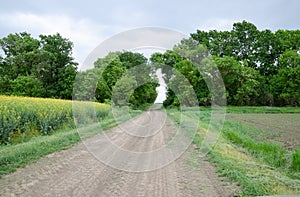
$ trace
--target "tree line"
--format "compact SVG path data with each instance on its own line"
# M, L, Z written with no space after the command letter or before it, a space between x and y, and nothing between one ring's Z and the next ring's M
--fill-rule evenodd
M10 95L53 98L85 100L111 103L111 99L117 105L129 105L135 107L146 105L149 103L153 103L157 95L157 93L155 89L158 85L157 81L149 75L154 75L154 71L147 62L148 60L142 54L126 51L109 53L106 57L100 58L94 63L95 68L85 71L77 71L77 64L72 56L73 43L59 34L51 35L40 35L38 39L34 38L28 33L23 32L8 35L0 40L0 46L2 50L0 57L0 94L5 95ZM134 71L134 67L141 65L138 70ZM126 99L123 94L127 92L128 94ZM78 86L74 88L76 82ZM127 72L131 69L131 73Z
M200 69L209 63L208 58L219 70L225 84L227 104L240 106L244 105L261 106L298 106L300 102L300 30L279 30L275 32L268 30L258 30L255 25L246 21L234 23L231 31L219 31L215 30L207 31L197 30L197 32L191 34L189 39L183 40L171 50L169 50L164 53L156 53L151 56L150 60L155 63L164 64L168 65L177 70L187 78L192 86L197 96L198 101L200 105L211 105L211 95L208 89L205 79L205 74L198 72L197 65L192 65L190 59L181 54L195 53L203 57L202 63L199 63ZM174 105L179 105L178 95L175 95L174 91L169 88L167 93L168 95L167 99L164 103L165 106ZM171 76L165 71L165 80L169 86L176 82L175 78L170 81ZM188 46L196 42L198 48Z
M280 30L273 32L269 30L260 30L253 24L246 21L234 23L231 31L219 31L215 30L207 31L198 30L190 35L189 39L184 39L171 50L161 53L153 53L148 61L142 54L126 51L111 52L106 57L100 58L94 63L94 68L86 71L78 71L76 62L72 56L73 43L59 34L53 35L41 35L36 39L26 32L7 35L9 36L0 39L0 46L2 50L0 54L0 94L39 97L61 98L66 99L91 100L101 102L112 102L117 105L129 105L136 107L154 102L157 95L155 88L159 85L155 76L155 70L162 65L166 65L170 67L161 67L168 87L167 98L164 103L165 106L184 104L188 106L199 105L210 105L215 93L211 92L207 84L208 75L201 71L202 67L208 69L208 65L214 65L218 68L226 88L224 97L229 105L278 106L298 106L300 102L300 30ZM190 97L191 91L187 84L180 83L186 78L195 93L196 100ZM175 71L183 76L176 76ZM197 61L191 61L197 56Z

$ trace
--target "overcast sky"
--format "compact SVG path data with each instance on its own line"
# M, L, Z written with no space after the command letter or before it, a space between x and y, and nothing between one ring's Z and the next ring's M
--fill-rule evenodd
M98 0L6 0L0 0L0 37L4 37L11 33L26 31L36 37L40 34L54 34L58 32L64 37L69 38L74 44L74 56L79 63L82 63L88 54L98 45L106 39L120 32L134 28L143 27L159 27L172 29L187 34L194 32L198 29L207 30L213 29L224 30L230 30L234 22L245 20L253 23L260 29L270 29L274 31L278 29L299 29L300 25L300 1L296 0L231 0L190 0L181 1L171 0L122 0L108 0L104 1Z

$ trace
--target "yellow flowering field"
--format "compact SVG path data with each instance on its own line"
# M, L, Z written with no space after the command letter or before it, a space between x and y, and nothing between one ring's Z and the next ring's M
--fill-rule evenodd
M79 124L87 124L98 120L106 116L109 112L110 106L108 105L92 102L86 102L66 100L25 97L7 96L0 96L0 144L6 144L11 142L15 138L20 136L41 135L46 135L56 130L66 127L71 128L75 128L75 121Z

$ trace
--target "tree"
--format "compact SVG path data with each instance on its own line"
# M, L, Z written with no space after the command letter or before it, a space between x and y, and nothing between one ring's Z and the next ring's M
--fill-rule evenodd
M156 86L157 87L160 85L156 82L148 82L136 88L130 98L130 103L132 107L137 109L137 108L141 107L146 106L149 104L153 104L158 94L156 90Z
M109 87L111 91L112 89L116 83L122 76L126 71L125 65L124 67L122 63L122 62L116 59L114 60L108 64L103 72L102 76L108 87Z
M275 98L274 98L276 106L277 105L283 106L286 105L295 106L299 106L300 102L300 72L300 67L296 67L298 68L284 68L279 70L278 74L274 76L273 80L271 81L272 85L272 90L274 94Z
M108 102L111 100L111 96L112 96L111 90L108 86L103 78L101 77L97 84L95 94L95 99L99 102L103 103Z
M41 49L43 56L44 61L38 65L38 76L43 83L46 88L45 96L47 97L62 98L71 99L71 94L70 94L73 90L73 84L77 71L77 64L72 56L72 51L73 43L67 39L62 37L58 32L56 35L50 35L46 36L44 35L40 35Z
M232 56L234 46L232 42L232 32L228 31L223 31L211 30L208 32L197 30L197 32L191 34L191 38L199 42L200 44L205 46L210 54L216 56L220 56L220 57L225 55L228 56Z
M194 106L198 106L199 104L195 91L194 87L193 87L185 76L181 74L176 72L174 75L174 76L169 82L167 85L168 85L168 93L170 90L175 93L174 97L173 98L169 98L173 100L175 106L181 105L182 106L190 106L188 107ZM168 100L165 102L169 102ZM170 96L170 94L167 95ZM166 103L163 104L166 105Z
M45 89L43 87L41 81L40 81L36 78L32 76L18 76L17 79L10 81L12 89L13 95L20 96L40 97L42 97L44 94Z
M0 94L5 94L9 95L10 94L12 90L11 89L10 83L11 77L11 71L9 65L5 62L1 56L0 57Z
M74 85L73 98L75 100L80 100L91 101L98 100L99 102L99 99L96 94L100 94L97 91L98 87L96 86L98 85L97 83L102 72L99 68L95 68L88 70L79 72L76 77ZM104 98L103 101L101 100L103 102L104 102Z
M234 23L232 31L220 31L212 30L208 32L197 30L197 32L190 35L192 38L207 47L210 54L219 57L228 56L232 57L241 62L246 60L247 64L246 65L252 68L259 70L261 74L266 76L274 74L277 70L276 63L282 51L281 46L280 39L272 32L268 30L259 31L255 25L246 21L241 21L243 22Z
M264 30L259 33L259 36L254 48L255 49L254 54L255 58L254 59L257 65L256 69L264 76L270 76L276 74L278 70L278 68L276 64L281 53L280 45L280 41L279 40L274 33L269 30Z
M209 54L218 57L231 57L238 61L242 66L238 76L243 74L247 79L247 83L242 83L239 89L227 85L230 81L225 82L227 89L229 103L241 105L243 103L248 105L250 100L250 105L280 105L291 104L290 100L295 100L293 95L297 95L297 90L292 88L291 82L285 81L291 79L297 82L297 73L291 66L293 61L295 62L298 57L297 52L299 53L300 49L300 30L279 30L274 33L268 29L260 31L255 25L246 21L234 23L232 31L220 31L212 30L208 32L199 30L195 33L191 34L191 38L197 41L208 48ZM280 96L279 90L285 87L281 84L290 84L289 92ZM235 64L226 66L229 72L235 72ZM244 93L251 91L248 89L251 85L257 91L252 91L251 96ZM259 71L259 73L255 72L253 69ZM245 95L245 99L240 95ZM278 80L274 79L278 76ZM289 75L294 72L294 75ZM250 69L245 69L249 67ZM243 80L238 77L238 79Z
M279 30L275 32L276 39L277 38L278 38L280 45L279 43L280 48L280 52L282 53L288 50L297 50L297 52L300 48L300 30Z
M204 78L205 78L204 73L201 73L200 63L205 59L208 55L206 48L191 39L183 39L180 43L173 48L173 50L168 50L162 54L158 53L154 53L150 58L151 62L155 64L157 68L162 68L162 72L164 75L164 79L168 87L167 92L167 99L163 102L164 106L174 105L176 106L183 105L188 106L203 105L207 105L209 102L208 88L207 87Z
M0 39L0 46L4 53L4 57L1 58L0 69L0 78L7 83L7 81L11 81L15 88L8 87L8 85L0 84L1 92L7 94L14 94L14 90L18 90L17 94L19 94L19 88L16 89L17 84L21 84L23 83L27 84L36 80L37 84L41 82L44 88L43 95L37 90L36 94L32 92L30 95L37 95L47 97L70 99L72 94L74 80L77 72L77 65L72 56L72 49L73 45L72 42L65 38L62 38L60 34L45 36L47 35L40 35L38 40L34 38L29 34L23 31L22 33L10 34L6 37Z
M114 105L119 106L129 106L129 104L130 98L134 91L137 85L137 83L134 77L132 76L124 76L126 77L122 77L113 88L112 93L112 100Z
M94 67L97 68L103 68L103 69L113 61L120 61L119 55L120 57L121 52L117 51L118 52L109 52L106 56L102 58L98 58L94 63Z
M179 54L174 51L170 50L165 51L167 52L161 53L157 52L151 55L150 60L154 67L163 69L162 70L161 72L165 75L163 77L166 83L168 83L168 82L172 76L172 69L169 68L175 67L174 66L175 64L183 60L183 57Z
M95 63L95 68L102 70L101 74L98 77L99 79L97 84L95 96L97 100L101 102L105 102L109 100L113 100L113 103L120 106L126 105L130 103L131 106L137 108L143 105L154 102L157 96L155 88L159 85L153 77L154 75L154 71L148 63L146 58L140 53L135 53L127 51L121 52L112 52L103 58L99 58ZM129 93L133 95L128 96Z
M272 77L271 82L271 90L274 95L275 104L280 105L287 105L298 106L300 102L300 55L294 50L288 50L280 56L279 61L279 65L280 69L277 74Z
M232 45L234 46L233 50L233 54L239 62L240 61L247 61L248 66L252 67L253 68L257 68L257 64L255 56L256 50L257 52L256 43L258 42L259 36L259 31L254 24L245 21L237 23L233 23L232 36Z
M241 82L239 78L241 67L240 63L234 59L226 56L226 57L221 58L217 57L214 57L213 60L217 66L221 74L225 87L226 91L227 103L231 105L234 105L235 101L234 102L234 97L236 94L238 89L241 85Z
M0 39L0 46L2 49L5 55L3 60L5 64L9 66L9 70L6 71L10 74L11 79L15 79L16 78L20 75L30 75L32 70L33 66L35 66L37 62L36 62L40 45L39 41L38 40L31 37L31 35L25 32L21 32L23 33L10 34L6 37Z
M281 68L295 68L299 66L300 64L300 56L297 50L286 50L279 58L279 63L278 67Z
M127 51L123 51L119 56L119 58L123 65L124 66L128 69L129 69L136 66L144 64L144 66L147 62L147 58L143 56L143 55L139 53L135 53Z
M222 76L225 87L226 88L227 102L230 105L251 105L255 104L250 101L254 100L258 95L258 91L259 83L258 79L259 73L252 68L246 66L242 66L238 61L231 57L225 57L222 58L218 57L213 58ZM247 65L247 62L243 63Z

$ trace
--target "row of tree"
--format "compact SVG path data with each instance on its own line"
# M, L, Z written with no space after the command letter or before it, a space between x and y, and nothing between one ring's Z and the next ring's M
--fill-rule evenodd
M73 85L77 72L77 65L72 56L73 43L59 34L53 35L40 35L38 39L32 37L29 33L24 32L22 33L10 34L6 37L0 39L0 46L2 50L2 56L0 56L0 94L25 96L59 98L68 99L72 98Z
M153 53L149 61L142 54L125 51L109 53L106 57L100 58L94 63L94 68L87 71L77 72L77 65L72 56L72 42L58 34L54 35L40 35L37 40L27 33L12 34L0 39L0 46L2 50L0 54L0 94L13 95L70 99L93 100L100 102L112 102L117 105L130 105L135 107L154 102L157 93L155 89L158 85L154 69L161 68L168 87L165 106L183 104L187 106L202 105L209 105L218 100L226 99L228 105L243 105L298 106L300 102L300 30L279 30L275 32L268 30L259 30L251 23L244 21L234 24L231 31L203 31L199 30L191 35L189 39L185 39L171 50L161 53ZM221 95L223 89L221 83L224 83L224 95ZM217 80L222 77L222 82Z
M2 56L0 56L0 94L37 97L71 99L88 100L111 103L111 99L117 105L130 105L134 107L145 105L149 103L153 103L157 96L155 88L159 85L153 77L155 71L150 66L147 62L148 60L142 54L129 52L126 51L109 53L106 57L98 59L95 63L95 68L86 71L78 72L77 65L72 56L73 43L59 34L53 35L40 35L38 39L32 37L29 33L24 32L22 33L10 34L6 37L0 39L0 46L2 50Z
M160 64L166 64L183 74L195 91L198 101L200 105L209 105L212 100L212 92L207 83L212 80L212 76L208 76L202 68L208 69L209 64L214 64L218 69L225 84L227 104L232 105L255 105L298 106L300 102L300 30L279 30L274 33L269 30L260 31L251 23L244 21L239 23L235 23L231 31L198 31L192 34L188 40L184 40L172 50L169 50L164 53L156 53L152 55L150 59L153 63ZM188 95L175 94L174 90L171 89L173 83L178 84L177 78L166 69L163 71L165 75L165 80L168 85L168 96L164 104L165 106L181 104L179 97L188 99ZM183 91L182 94L190 94ZM185 105L193 105L193 101L192 103Z

